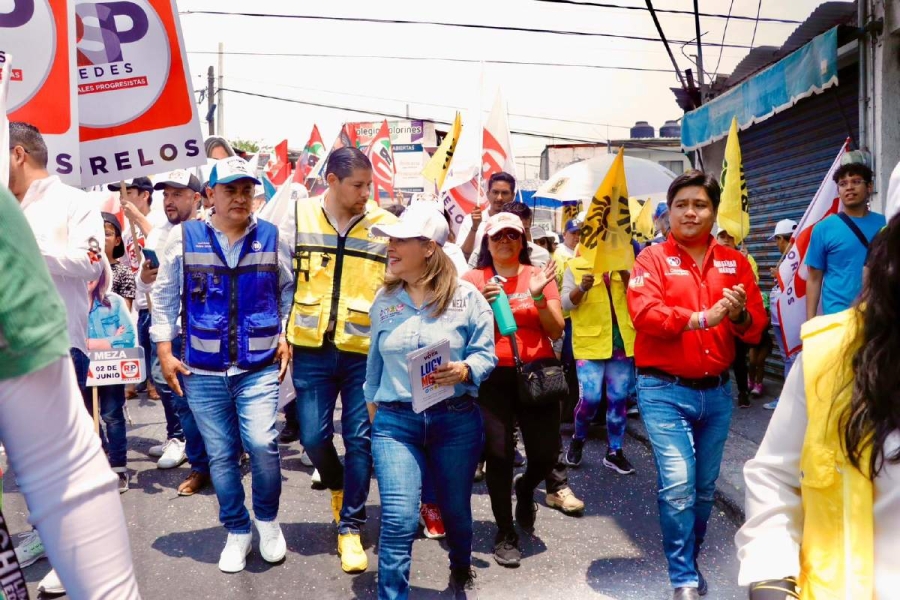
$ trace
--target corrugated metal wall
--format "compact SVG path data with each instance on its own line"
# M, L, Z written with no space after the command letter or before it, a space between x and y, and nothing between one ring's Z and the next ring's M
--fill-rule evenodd
M820 94L803 100L793 107L741 133L740 140L744 168L748 186L751 217L751 233L747 240L748 249L759 265L761 287L764 291L772 289L774 281L768 270L777 263L780 256L774 243L767 241L778 221L787 218L799 221L816 192L847 136L856 140L858 135L858 70L853 67L839 72L839 85ZM783 367L776 347L767 364L767 375L780 380L783 374Z

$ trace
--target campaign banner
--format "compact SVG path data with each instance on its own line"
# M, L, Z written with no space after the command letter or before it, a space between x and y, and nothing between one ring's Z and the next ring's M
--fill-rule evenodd
M393 145L394 166L395 170L394 185L395 189L407 192L424 192L426 182L422 172L426 165L429 157L420 144Z
M87 387L95 387L113 385L141 383L146 377L146 363L143 347L91 351L88 374L86 383Z
M8 86L11 73L11 54L0 54L0 185L5 186L9 186L9 147L8 143L9 131L7 113L7 98Z
M0 66L6 62L9 55L15 56L15 65L9 72L6 113L9 121L26 122L38 128L48 147L48 171L57 175L66 183L76 185L80 184L79 156L78 100L74 78L75 70L75 3L64 0L15 0L11 3L0 1Z
M81 144L81 186L90 186L206 164L202 133L194 100L177 7L174 0L77 0L75 7L77 34L77 67L74 71L77 88Z
M432 148L436 147L436 134L434 123L421 120L388 120L388 126L392 145L417 144ZM355 135L359 147L364 150L368 147L379 132L383 122L355 122L348 124Z

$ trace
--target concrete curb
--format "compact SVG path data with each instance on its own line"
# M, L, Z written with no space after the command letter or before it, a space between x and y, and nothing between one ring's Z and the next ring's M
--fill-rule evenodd
M758 444L732 431L726 443L719 475L715 497L716 505L727 515L730 520L738 526L742 525L745 519L743 467L746 461L756 455ZM633 438L650 449L650 443L645 428L641 419L635 419L629 418L627 424L626 431Z

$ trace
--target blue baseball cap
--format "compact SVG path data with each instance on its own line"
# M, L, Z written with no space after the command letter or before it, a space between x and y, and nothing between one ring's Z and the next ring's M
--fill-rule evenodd
M655 212L654 210L653 220L657 220L669 212L669 208L666 202L660 202L656 207Z
M566 222L565 227L565 232L571 233L576 231L580 231L582 224L581 220L577 219L571 219Z
M255 175L252 171L249 163L240 157L232 156L217 161L210 172L209 183L209 187L213 187L220 184L227 184L242 179L248 179L252 181L257 185L263 184Z

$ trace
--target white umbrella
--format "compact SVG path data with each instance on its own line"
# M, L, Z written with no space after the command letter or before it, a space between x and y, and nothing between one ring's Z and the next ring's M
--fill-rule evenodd
M572 164L562 169L538 188L535 197L563 201L579 201L588 202L596 192L610 168L615 158L615 154L608 154ZM643 200L656 194L665 194L672 180L676 179L676 174L655 162L640 158L630 157L626 154L624 161L629 195Z

